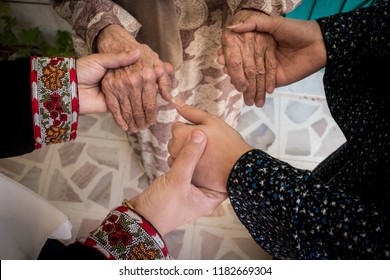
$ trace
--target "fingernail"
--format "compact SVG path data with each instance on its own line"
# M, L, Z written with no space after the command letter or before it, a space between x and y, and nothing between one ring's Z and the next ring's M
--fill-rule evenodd
M202 133L198 131L194 131L191 136L192 141L194 141L196 143L202 143L204 141L205 137L206 136Z
M172 97L172 103L179 107L183 107L185 105L184 101L183 101L177 97Z
M242 24L243 23L237 23L237 24L226 26L226 29L232 29Z

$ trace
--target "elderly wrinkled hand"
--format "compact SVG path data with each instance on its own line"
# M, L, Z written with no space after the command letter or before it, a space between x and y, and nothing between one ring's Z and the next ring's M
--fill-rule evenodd
M157 54L151 48L146 45L138 43L124 28L118 25L109 25L100 32L97 41L97 47L100 53L139 50L141 54L139 60L130 67L125 67L118 69L108 71L102 82L102 87L105 94L107 106L119 126L124 130L134 132L148 127L156 122L157 114L157 95L161 94L162 98L167 101L171 101L171 77L173 70L171 65L160 60Z
M182 100L177 100L175 106L180 115L193 124L187 124L179 121L175 123L172 128L172 138L168 144L168 150L170 154L168 161L169 165L175 164L177 157L184 146L189 136L193 130L201 130L207 135L207 146L196 167L193 177L193 183L219 192L226 192L226 183L231 170L237 160L242 155L252 147L245 142L241 135L225 122L216 116L188 105L184 104Z
M136 211L143 216L163 235L180 226L188 223L200 217L209 215L227 198L226 194L195 186L191 182L194 170L205 148L207 140L205 135L202 131L196 130L190 133L184 142L182 150L177 155L177 157L169 172L155 179L148 188L144 190L141 194L131 199L130 201Z
M238 91L243 92L243 95L245 104L250 106L254 104L259 108L264 105L267 92L272 93L275 87L276 71L277 66L275 56L275 49L276 45L273 37L266 33L262 33L250 31L239 33L233 31L227 27L223 32L221 41L222 47L218 52L218 62L223 65L225 73L229 75L232 83ZM227 24L234 25L244 21L254 15L261 17L270 17L262 12L254 10L241 10L234 15Z
M78 81L79 101L79 113L82 114L107 112L107 107L104 95L101 88L101 81L108 69L112 69L129 66L134 63L139 59L140 55L141 54L137 51L131 53L127 52L100 54L92 54L76 60L76 68Z
M321 30L318 23L313 20L308 21L278 17L266 17L258 15L254 15L249 17L245 20L231 27L231 30L240 34L247 34L247 32L259 32L260 34L267 33L274 38L277 43L275 52L277 68L275 84L277 87L287 85L298 81L316 72L326 65L327 58L327 54L324 41Z

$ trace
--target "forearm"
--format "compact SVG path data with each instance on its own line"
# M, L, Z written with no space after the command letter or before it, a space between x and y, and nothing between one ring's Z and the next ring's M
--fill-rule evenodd
M73 37L76 51L80 56L84 56L90 53L97 52L94 45L99 32L109 25L115 24L121 26L127 30L134 38L141 26L139 22L122 8L114 3L113 1L105 0L94 1L76 0L63 1L57 0L52 0L53 7L57 13L71 24L73 29Z
M1 102L3 105L0 111L2 121L0 143L0 158L13 156L28 153L34 150L34 143L32 119L30 89L30 63L28 58L24 58L11 61L6 60L0 61L0 78L6 83L1 92L2 92Z
M390 12L388 0L378 1L376 5L369 7L360 9L346 13L336 15L323 18L317 20L322 31L327 50L329 63L335 61L339 63L344 60L348 60L352 57L359 59L384 57L388 52L389 48L388 43L390 39Z
M67 259L84 258L101 258L105 259L138 260L169 259L168 250L164 241L161 236L151 224L136 212L124 206L120 206L112 210L97 229L93 231L86 237L67 247L65 250L63 258Z
M243 9L253 9L261 11L269 15L277 15L286 14L290 12L296 8L301 2L301 0L241 0L241 1L238 7L237 11Z
M389 219L374 207L363 202L358 198L323 184L311 176L311 172L297 169L258 150L253 150L246 154L237 162L230 175L228 182L228 193L233 206L239 218L249 231L258 244L273 255L283 258L313 259L360 258L388 258L389 248Z
M75 58L57 58L35 57L30 60L28 58L15 61L5 61L1 62L1 75L3 79L12 85L11 91L4 96L5 103L6 105L2 111L4 121L12 117L12 121L7 121L3 126L6 137L1 137L1 157L7 157L21 155L32 151L46 145L66 142L75 139L77 126L78 114L78 97L76 80Z

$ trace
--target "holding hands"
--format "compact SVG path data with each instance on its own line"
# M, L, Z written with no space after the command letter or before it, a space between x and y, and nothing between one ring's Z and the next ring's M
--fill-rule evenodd
M224 66L225 73L229 75L232 83L238 91L243 92L243 95L245 104L250 106L254 104L258 107L264 106L266 92L272 93L275 87L276 62L275 55L275 42L272 36L266 33L261 33L254 30L248 30L240 32L234 32L229 28L225 28L223 32L221 41L222 47L218 52L218 62ZM263 18L269 16L256 10L249 10L245 9L238 12L230 19L229 25L233 25L244 22L253 17Z
M181 100L177 100L175 106L180 115L193 124L188 124L181 122L177 122L173 125L172 132L172 138L168 144L168 149L170 156L167 163L172 167L176 162L178 157L183 149L187 140L194 130L201 130L207 137L207 145L204 152L196 166L192 181L194 185L203 187L220 192L226 193L226 185L228 177L232 168L241 155L253 148L246 143L239 133L237 132L224 121L213 115L185 104Z
M275 65L276 67L275 84L276 87L282 86L296 82L319 70L326 65L327 55L324 41L320 27L316 21L300 20L285 18L278 16L271 16L253 15L230 27L231 30L238 33L255 32L267 33L275 39L276 43L276 48L275 53L276 61ZM224 50L219 60L223 62L228 59L229 53Z
M227 194L199 187L194 186L191 182L195 167L202 155L206 146L207 139L203 132L195 130L189 133L187 138L183 140L181 149L176 155L176 160L172 165L170 171L154 180L148 188L139 195L131 199L130 201L136 211L143 216L163 235L180 226L188 223L198 218L211 214L214 209L227 198Z
M137 212L151 222L162 235L178 227L210 213L227 198L226 185L231 170L238 159L253 147L246 143L240 134L218 117L190 106L179 100L175 100L175 106L180 115L191 123L177 122L172 126L172 138L168 143L170 171L154 180L150 186L139 195L130 200ZM326 51L320 28L315 21L304 21L266 16L246 10L237 14L236 19L239 23L232 26L223 34L223 46L219 60L225 66L225 70L232 78L233 83L244 92L245 102L249 105L254 102L258 106L263 106L265 98L265 90L271 92L275 86L281 86L295 82L318 70L326 64ZM110 109L119 125L123 128L133 131L146 127L155 121L157 109L156 96L158 88L165 100L170 100L170 69L163 64L154 53L145 46L127 41L129 47L136 49L141 47L141 51L91 55L77 61L80 93L80 113ZM99 84L103 76L102 86L105 93L106 108ZM116 52L120 50L127 39L121 38ZM92 101L84 102L82 98L92 98ZM114 71L106 69L123 67ZM108 35L116 37L115 32ZM266 46L260 45L265 40Z
M76 69L78 81L79 101L79 113L82 114L107 112L107 108L105 98L101 86L101 81L102 79L109 69L113 69L121 67L126 67L134 63L139 59L140 55L139 51L133 52L110 53L104 54L94 54L83 57L76 60Z
M123 130L127 131L136 132L141 129L144 129L156 122L157 114L157 94L160 93L163 99L170 102L171 96L171 77L173 70L171 65L160 60L158 56L151 48L146 45L138 43L124 28L118 25L108 25L99 34L97 38L97 47L100 53L107 53L139 50L140 54L139 60L129 67L124 67L108 71L102 82L102 86L108 108L111 112L116 122Z

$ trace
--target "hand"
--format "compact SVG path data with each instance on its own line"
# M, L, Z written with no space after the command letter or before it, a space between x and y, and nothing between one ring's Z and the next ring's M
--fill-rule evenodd
M243 22L232 27L233 32L244 33L252 31L266 32L273 36L277 42L276 55L277 64L276 81L276 86L284 86L298 81L316 72L326 65L327 55L324 41L320 27L316 21L300 20L276 17L251 16Z
M254 32L252 31L237 33L226 27L222 34L222 47L218 52L218 62L225 66L224 71L231 77L231 82L239 92L243 92L244 100L245 104L250 106L254 104L258 107L264 106L266 92L272 93L275 87L276 62L275 53L275 40L267 33ZM246 20L252 16L258 16L259 18L270 17L262 12L252 10L241 10L233 16L229 23L233 25Z
M190 183L195 167L205 148L206 144L206 136L200 131L195 130L189 135L184 144L183 148L177 156L176 160L169 172L155 179L148 188L139 195L130 200L136 211L144 217L163 235L180 226L190 222L200 217L211 214L219 204L223 202L227 197L225 193L220 193L206 189L197 187Z
M128 66L134 63L139 59L140 55L141 54L137 51L131 53L127 52L104 54L93 54L76 60L76 67L78 83L79 99L79 113L82 114L107 112L107 108L104 95L101 89L101 81L108 69L111 69Z
M199 161L195 169L193 177L193 184L198 185L220 192L226 192L226 184L231 170L235 163L243 154L252 149L252 147L246 143L239 133L218 117L185 104L181 100L177 100L175 106L180 115L194 124L194 125L177 122L172 126L172 138L168 143L168 150L170 154L168 161L169 166L176 164L177 158L183 148L186 141L193 130L201 130L207 135L207 144L206 149Z
M97 40L97 45L99 53L140 50L141 55L140 59L130 67L125 67L118 69L108 71L102 82L103 91L106 97L107 106L119 126L124 130L129 130L133 132L146 128L156 122L157 114L157 95L159 91L161 95L166 101L171 101L171 79L170 75L174 72L171 65L163 62L159 59L158 55L147 46L139 43L122 27L118 25L109 25L99 33Z

